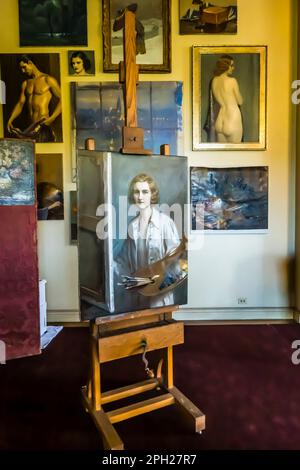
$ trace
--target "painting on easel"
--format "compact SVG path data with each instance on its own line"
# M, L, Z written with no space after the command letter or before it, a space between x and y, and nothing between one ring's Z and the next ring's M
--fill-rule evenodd
M188 269L184 233L184 213L187 191L187 162L185 157L178 157L122 155L114 153L91 152L81 151L79 155L78 167L79 183L78 219L79 269L81 297L85 306L81 309L83 318L88 319L99 316L168 305L187 304L187 273Z

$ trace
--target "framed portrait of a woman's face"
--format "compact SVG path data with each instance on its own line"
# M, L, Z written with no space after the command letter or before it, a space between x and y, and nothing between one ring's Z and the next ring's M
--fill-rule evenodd
M94 50L69 50L68 53L68 59L69 75L78 76L78 77L83 76L95 75L95 67Z
M264 150L266 146L266 80L267 46L226 46L212 47L193 46L193 150Z
M147 73L167 72L171 71L170 10L170 0L154 0L150 1L138 0L134 3L131 3L126 0L102 0L102 20L103 42L103 68L104 72L114 72L118 71L120 61L123 61L123 37L124 15L126 10L132 11L135 15L136 19L136 63L139 64L139 71Z

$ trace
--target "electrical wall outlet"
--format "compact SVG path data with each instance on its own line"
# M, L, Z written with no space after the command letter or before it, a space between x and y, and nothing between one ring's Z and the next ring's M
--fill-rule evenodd
M247 298L245 297L238 297L237 300L238 305L246 305L247 303Z

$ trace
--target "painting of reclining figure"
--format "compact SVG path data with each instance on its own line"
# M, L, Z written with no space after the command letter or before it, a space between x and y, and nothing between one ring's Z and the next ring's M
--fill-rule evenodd
M183 157L142 156L124 155L113 153L80 151L78 163L79 188L78 212L79 269L82 318L88 319L99 316L168 305L187 303L187 257L184 233L184 213L187 196L187 160ZM172 181L172 185L166 185L166 181Z

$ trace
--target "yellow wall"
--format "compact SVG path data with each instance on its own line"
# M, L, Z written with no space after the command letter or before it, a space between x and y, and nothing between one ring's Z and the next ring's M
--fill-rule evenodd
M284 315L290 303L288 268L290 259L294 254L294 211L293 177L294 153L293 114L295 110L291 103L290 96L294 57L296 53L296 44L293 40L296 0L238 0L238 35L179 35L179 0L172 0L172 74L142 75L140 80L181 80L184 84L183 116L185 153L188 157L190 165L209 166L269 165L270 174L269 213L269 230L267 234L214 234L195 240L194 251L190 259L189 272L189 304L185 318L195 318L203 312L208 312L209 318L214 318L215 308L236 309L238 297L247 297L247 307L258 309L265 316L276 314ZM198 152L192 151L192 78L191 45L268 45L267 96L267 151L206 151ZM74 78L68 76L67 48L18 48L18 0L1 0L0 37L0 52L10 53L23 52L60 52L64 143L37 144L36 153L62 153L64 161L65 221L38 222L40 273L47 281L47 300L49 309L58 311L58 319L74 319L73 312L78 310L77 291L77 248L69 244L69 232L68 191L76 189L71 180L71 149L69 84ZM93 81L118 80L117 74L103 74L102 69L101 0L88 0L88 49L95 49L96 76L81 79ZM238 312L239 318L247 318L246 310Z

